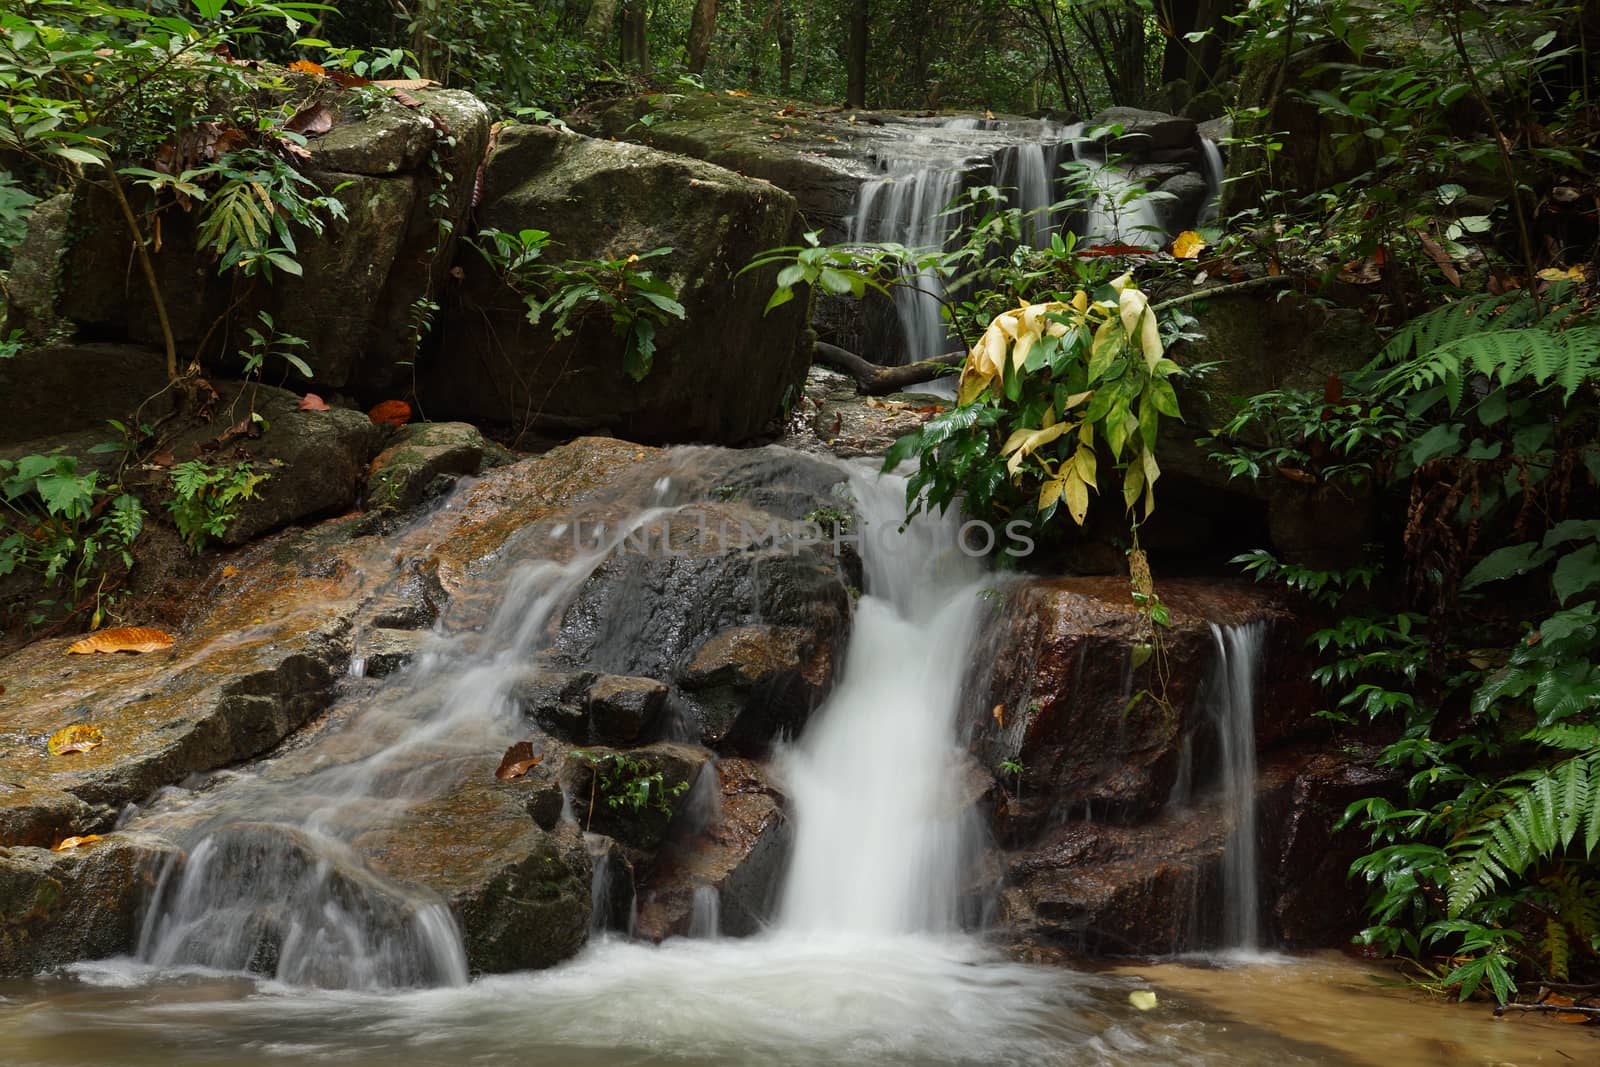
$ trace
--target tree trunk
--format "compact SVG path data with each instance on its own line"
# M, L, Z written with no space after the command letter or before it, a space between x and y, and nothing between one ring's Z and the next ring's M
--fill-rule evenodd
M715 33L718 4L716 0L695 0L687 44L688 68L690 72L696 75L703 73Z
M584 34L593 44L603 45L610 37L615 23L619 0L593 0L584 24Z
M866 108L867 60L869 45L869 0L851 0L847 54L847 93L845 106L851 108Z
M646 0L624 0L622 11L621 36L621 60L624 65L631 65L642 71L649 71L650 67L647 32L648 8Z

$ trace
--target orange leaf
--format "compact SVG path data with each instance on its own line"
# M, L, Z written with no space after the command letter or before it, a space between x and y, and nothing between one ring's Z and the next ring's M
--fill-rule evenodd
M1004 720L1005 706L1002 702L994 706L992 710L992 715L999 727L1004 730L1005 723Z
M66 650L68 654L131 652L139 653L157 651L171 647L173 640L172 636L158 629L139 627L123 627L99 631L73 644Z
M543 756L534 752L531 742L523 741L509 746L495 774L496 778L502 780L513 780L521 777L542 761Z
M302 59L289 63L289 70L321 76L327 76L328 72L324 67L314 62Z
M1152 248L1121 243L1114 243L1077 250L1076 255L1082 258L1127 255L1154 255L1157 250Z
M225 579L235 577L239 572L239 568L233 565L225 565L221 571L221 577Z
M379 403L368 412L370 420L376 423L397 426L402 426L411 420L412 410L409 404L401 400L387 400Z
M1174 239L1172 246L1172 255L1178 259L1197 259L1200 253L1206 246L1205 240L1196 232L1192 230L1185 230L1178 234Z
M308 411L329 411L329 407L318 394L308 393L302 397L297 406L297 410Z
M371 80L340 70L326 72L328 77L341 87L345 88L364 87L372 84Z
M92 725L79 723L68 726L51 735L47 742L47 749L51 755L57 756L85 752L104 744L104 735L100 729Z
M88 835L67 837L53 847L52 850L57 852L66 851L85 845L102 840L101 835L89 834Z

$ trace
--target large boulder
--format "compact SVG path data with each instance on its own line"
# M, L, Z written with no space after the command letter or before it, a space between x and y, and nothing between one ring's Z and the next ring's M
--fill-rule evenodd
M171 409L170 396L163 395L167 382L164 358L159 352L135 346L102 343L56 345L25 350L0 362L0 396L5 396L8 412L0 427L0 446L81 431L97 431L101 441L117 436L106 424L111 418L131 424L134 412L141 409L145 421L153 421Z
M417 90L420 106L412 109L391 98L342 92L326 98L335 125L309 145L305 173L342 204L348 219L331 221L322 237L298 234L301 277L280 273L269 286L219 276L210 256L197 247L197 212L161 214L161 243L153 261L181 362L193 356L230 366L236 361L244 327L255 324L258 312L269 312L283 330L307 340L304 357L322 386L376 389L388 384L398 366L415 360L418 336L411 311L432 297L449 270L454 234L460 231L470 206L474 175L488 141L488 108L468 94L450 90ZM141 272L130 269L133 240L111 195L87 183L75 189L70 204L35 213L25 245L29 272L38 279L58 279L58 284L30 283L13 312L24 329L61 318L90 337L159 345L163 331Z
M1127 819L1147 816L1164 804L1179 779L1184 746L1204 754L1217 750L1215 708L1208 682L1220 661L1212 625L1258 625L1266 630L1256 737L1263 746L1306 731L1311 722L1300 630L1271 596L1256 587L1183 579L1157 581L1157 592L1169 610L1171 626L1162 633L1163 655L1136 668L1132 665L1140 621L1125 578L1022 579L1003 590L1004 603L989 624L977 661L992 666L964 722L975 754L990 769L1012 759L1022 764L1021 802L1012 806L1002 833L1011 840L1025 840L1045 825L1084 811ZM1153 672L1165 670L1165 683Z
M483 200L475 213L479 226L515 233L532 227L548 231L554 246L545 260L617 260L667 247L673 252L651 262L653 272L670 283L686 313L658 327L652 370L637 382L624 369L623 346L607 313L581 317L572 336L556 340L548 323L531 325L522 297L480 256L462 258L463 281L443 320L438 353L422 368L421 392L427 409L451 417L495 421L522 429L541 426L608 428L636 440L736 442L760 433L798 394L810 356L804 299L765 314L777 267L739 274L760 252L799 241L799 219L793 198L776 187L709 164L634 145L592 139L548 127L522 126L503 129L483 173Z

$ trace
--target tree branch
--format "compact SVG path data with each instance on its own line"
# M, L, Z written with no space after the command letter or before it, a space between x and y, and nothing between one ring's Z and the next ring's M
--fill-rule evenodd
M856 380L858 391L866 395L882 395L898 391L907 386L932 380L947 374L965 360L966 352L952 352L896 367L887 367L872 363L859 355L835 345L819 341L814 345L817 361L849 374Z

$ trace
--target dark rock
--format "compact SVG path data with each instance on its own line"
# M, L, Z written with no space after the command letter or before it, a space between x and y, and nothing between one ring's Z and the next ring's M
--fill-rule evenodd
M473 426L463 423L419 423L402 427L373 461L368 475L366 497L368 507L410 508L425 500L439 476L475 474L484 462L487 444L481 433Z
M362 673L364 677L379 678L399 672L412 662L427 635L417 630L375 628L362 635L355 655L362 661Z
M594 672L535 669L528 672L512 689L512 695L519 703L525 714L554 735L578 743L590 741L588 694L595 677Z
M723 630L704 641L676 680L697 711L702 742L727 750L761 752L776 739L795 736L832 687L836 650L831 634L813 627L756 624Z
M1131 162L1174 162L1175 158L1164 153L1194 152L1197 163L1200 146L1197 125L1193 120L1163 113L1126 107L1112 107L1100 111L1085 124L1088 129L1121 126L1121 132L1117 135L1106 133L1101 139L1111 155L1123 157Z
M682 819L640 879L642 887L636 929L638 935L655 941L688 933L697 890L711 889L718 895L719 933L726 936L745 936L759 932L772 919L789 850L788 824L782 809L782 800L757 762L740 759L723 759L716 762L716 805L697 822Z
M1192 170L1185 170L1178 175L1161 182L1156 190L1172 198L1160 204L1158 209L1164 225L1168 232L1176 233L1187 224L1200 217L1209 189L1206 179L1202 174Z
M418 90L423 107L411 110L386 97L360 104L351 93L330 101L340 120L328 133L310 142L309 177L343 205L348 219L329 221L324 235L298 234L300 276L285 274L240 296L232 279L218 276L210 253L197 245L197 213L162 214L162 245L153 262L181 360L196 354L213 366L238 366L242 333L265 310L286 330L309 342L303 356L323 386L379 388L389 383L397 365L414 360L417 350L410 309L434 294L448 272L455 233L461 231L471 200L472 179L488 139L488 109L466 93ZM96 186L83 184L74 192L64 230L72 238L55 254L61 286L54 304L60 315L91 336L150 344L161 343L160 322L141 273L130 269L132 238L114 201ZM63 228L48 215L35 221L42 256L50 252L50 233ZM453 149L444 147L445 127L456 140ZM436 168L430 160L435 150L442 155Z
M613 839L600 834L585 834L585 842L594 871L591 893L591 928L628 933L632 930L636 896L634 869L623 846Z
M683 810L685 798L712 756L704 749L678 743L661 742L647 747L620 751L601 747L585 748L583 756L573 755L566 760L560 772L580 825L587 832L602 833L635 848L650 850L660 845L670 825Z
M596 737L603 742L614 744L627 744L641 739L660 716L665 706L668 688L664 683L652 679L605 675L594 681L587 693L589 719Z
M764 314L777 268L734 277L759 252L799 240L799 219L793 198L775 187L705 163L632 145L586 138L547 127L503 128L483 174L484 197L476 212L480 225L515 232L535 225L550 232L562 259L614 259L665 247L675 251L652 262L652 271L672 284L687 316L658 326L653 370L637 383L624 370L622 345L608 316L591 316L567 339L555 341L548 325L532 326L523 301L482 258L467 258L460 299L443 319L440 354L423 367L421 393L427 409L458 417L524 426L531 416L558 419L562 427L605 427L637 440L739 442L763 430L799 388L810 354L805 344L805 300Z
M127 422L143 404L143 419L153 421L171 409L171 397L160 395L167 385L164 357L159 353L132 346L109 344L83 344L31 349L0 361L0 396L5 396L8 410L0 431L0 445L77 431L98 430L99 440L115 440L117 433L106 425L109 418Z

